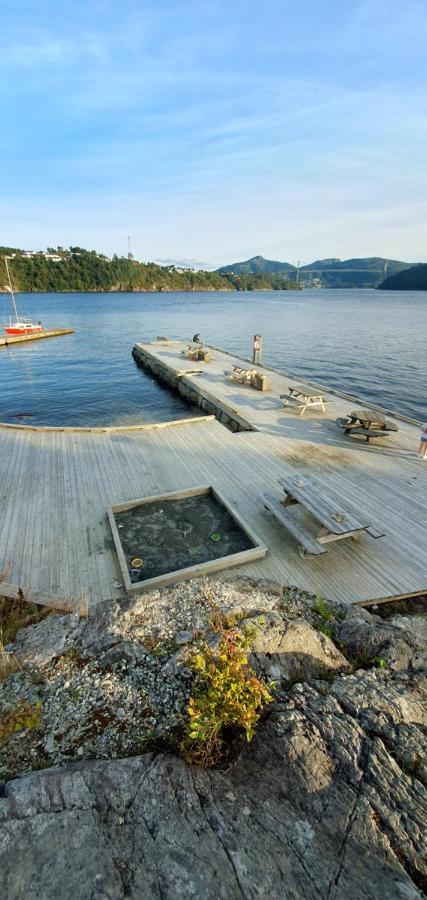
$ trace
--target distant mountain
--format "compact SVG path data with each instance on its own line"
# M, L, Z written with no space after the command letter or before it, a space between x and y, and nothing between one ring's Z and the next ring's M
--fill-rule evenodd
M410 263L394 260L387 260L381 257L371 257L369 258L353 258L345 260L333 259L319 260L300 268L300 280L308 286L314 286L337 289L342 288L375 288L382 282L387 275L393 275L398 272L409 267Z
M414 290L427 291L427 264L418 264L400 271L395 274L388 277L377 287L382 290Z
M354 258L342 261L338 258L331 258L315 261L299 268L299 282L302 287L347 288L375 288L389 275L394 275L400 271L408 269L412 264L405 262L377 257L369 258ZM261 273L266 274L289 273L289 277L295 280L297 268L286 262L268 260L261 256L256 256L246 261L224 266L216 271L220 274L232 273L237 275Z
M236 275L247 274L270 273L274 274L288 272L296 273L296 267L288 263L265 259L263 256L259 255L243 262L239 262L224 266L216 270L218 274L225 274L232 273Z

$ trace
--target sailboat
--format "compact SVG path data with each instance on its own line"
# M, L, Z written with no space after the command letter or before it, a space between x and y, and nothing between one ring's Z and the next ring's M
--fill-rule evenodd
M14 293L12 286L8 264L8 258L4 257L8 282L5 288L11 295L14 314L14 318L12 321L12 316L9 317L9 323L3 326L5 333L9 335L27 335L42 333L44 329L40 322L36 326L28 319L19 316Z

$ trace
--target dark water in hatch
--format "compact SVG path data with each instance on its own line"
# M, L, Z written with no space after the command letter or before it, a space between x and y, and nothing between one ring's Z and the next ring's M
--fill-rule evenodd
M253 547L252 543L224 506L210 493L181 499L156 501L114 514L131 581L135 583L249 549Z

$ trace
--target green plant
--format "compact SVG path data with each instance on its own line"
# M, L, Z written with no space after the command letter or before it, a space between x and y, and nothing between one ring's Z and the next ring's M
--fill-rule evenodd
M41 723L42 707L41 701L37 701L33 708L27 701L22 701L13 709L3 714L0 718L0 744L5 742L12 734L23 731L28 729L33 730L39 728Z
M314 602L312 606L312 611L326 622L336 618L335 611L322 596L318 596Z
M332 627L326 622L321 622L314 625L315 630L323 634L332 640L334 640L334 631Z
M82 659L80 650L76 646L72 646L65 650L61 657L62 659L67 661L73 666L81 666L84 664Z
M387 669L388 667L387 661L384 658L375 656L370 659L371 666L381 669Z
M271 691L274 683L267 685L260 680L248 664L248 651L256 633L256 629L246 629L244 634L233 628L222 634L217 646L213 648L204 641L200 641L195 652L189 657L189 665L196 674L194 691L189 700L187 732L180 748L185 758L200 765L207 766L215 765L226 754L228 737L234 734L245 735L247 742L251 740L263 707L272 701Z

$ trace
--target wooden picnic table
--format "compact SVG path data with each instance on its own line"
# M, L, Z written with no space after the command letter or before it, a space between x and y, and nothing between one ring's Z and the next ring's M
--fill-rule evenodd
M368 408L353 409L349 414L349 417L354 424L359 424L365 427L370 427L373 425L380 428L384 428L386 423L384 416L376 410Z
M279 500L267 494L262 495L265 507L269 509L280 523L296 537L302 552L312 555L318 555L325 552L324 544L347 538L360 539L364 531L368 530L375 537L384 536L377 529L370 525L366 519L359 520L353 513L330 498L321 486L303 477L294 476L280 478L278 482L285 492L285 500ZM288 507L299 503L316 521L321 526L316 536L288 511Z
M343 428L345 434L363 434L368 442L371 437L387 437L390 431L397 432L399 427L393 422L385 418L381 413L374 409L366 408L360 408L353 410L344 417L338 418L336 422L338 426Z
M328 402L325 398L323 393L319 393L318 390L307 385L293 385L288 388L288 395L283 394L279 395L286 407L291 402L296 403L297 408L301 410L299 415L303 416L306 409L314 407L320 407L325 413L325 403Z

